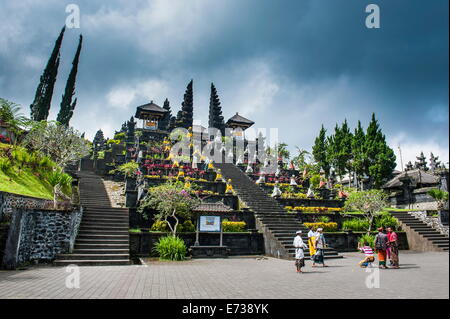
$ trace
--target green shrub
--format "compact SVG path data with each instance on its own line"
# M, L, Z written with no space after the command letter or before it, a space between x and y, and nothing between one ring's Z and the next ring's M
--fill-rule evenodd
M0 157L0 170L4 172L6 174L10 173L12 168L12 162L8 159L10 158L4 157Z
M330 222L330 218L326 216L320 216L317 218L317 222L325 223L329 223Z
M387 228L387 227L391 227L395 230L398 226L398 222L391 214L387 212L383 212L380 216L377 216L374 222L376 228L382 227Z
M354 218L352 219L343 221L342 225L342 229L348 231L348 230L355 231L367 231L369 227L369 222L365 219Z
M124 140L126 138L126 134L124 133L118 133L114 135L114 140Z
M195 232L196 228L195 230L195 225L193 224L191 220L187 220L182 224L182 228L183 232Z
M169 236L165 237L161 237L156 244L154 249L158 254L161 260L181 261L185 260L186 256L187 250L186 246L184 242L181 238L173 236Z
M324 232L333 232L337 230L338 228L338 224L334 222L326 222L328 223L322 222L318 222L314 223L304 223L304 225L308 228L313 228L313 230L317 230L318 228L322 228Z
M167 222L159 220L157 221L155 221L151 227L150 231L161 232L168 232L169 230L169 228Z
M369 243L369 246L373 248L374 248L375 236L371 235L365 234L361 236L358 241L361 245L364 245L365 242Z
M226 219L225 218L222 222L222 226L223 232L243 232L245 231L246 223L242 221L243 222L239 222L229 221Z
M133 229L129 229L129 232L132 233L140 233L141 232L140 228L135 228Z

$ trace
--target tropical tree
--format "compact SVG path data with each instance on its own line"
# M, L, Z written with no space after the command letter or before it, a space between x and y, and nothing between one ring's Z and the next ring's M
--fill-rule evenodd
M76 161L89 154L89 146L85 139L81 138L81 134L77 131L74 128L62 125L56 122L48 122L42 121L35 124L22 142L23 146L35 151L37 151L51 158L56 164L62 168L64 168L69 164Z
M437 208L439 211L443 209L444 209L446 203L448 202L449 198L449 193L445 191L438 189L432 189L427 192L428 196L429 195L435 200L437 204Z
M373 189L372 190L360 191L355 191L351 192L346 200L344 208L345 211L355 211L362 212L364 216L367 220L369 224L368 233L370 233L376 217L382 214L382 209L388 205L387 200L387 194L381 190Z
M311 163L311 159L312 161L311 155L307 150L299 148L300 147L296 146L297 152L298 154L292 158L293 163L297 166L298 170L303 171L306 167L308 170Z
M142 201L138 209L139 212L144 213L145 209L148 208L154 209L158 212L154 215L155 220L162 220L166 222L170 229L173 236L176 236L177 227L179 223L179 218L190 218L192 214L192 209L202 202L197 198L190 195L188 190L185 189L183 183L179 182L175 183L166 183L159 186L153 187L150 188L146 196ZM171 220L175 222L173 226Z
M15 103L2 98L0 98L0 120L8 126L8 130L12 132L16 138L13 139L14 145L16 142L18 137L23 133L23 129L29 126L31 122L20 112L20 106Z
M53 192L54 208L58 208L57 207L58 198L61 198L65 200L70 200L70 197L65 194L70 193L72 178L71 176L59 170L53 170L49 175L47 180L52 187L53 188Z

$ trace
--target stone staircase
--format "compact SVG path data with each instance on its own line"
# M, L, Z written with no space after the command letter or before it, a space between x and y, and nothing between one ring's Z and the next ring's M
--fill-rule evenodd
M395 217L399 221L401 226L407 233L409 248L413 250L424 251L449 251L449 238L432 227L407 212L402 212L390 211L391 215Z
M77 173L80 180L80 201L83 208L83 215L73 252L70 254L60 254L54 262L55 265L67 265L71 264L82 265L126 265L130 264L129 255L129 214L128 209L112 207L107 193L105 189L101 178L91 172L82 171Z
M214 164L218 168L220 168L225 179L231 179L233 187L241 201L242 201L255 213L257 228L264 233L266 250L266 254L282 258L294 258L295 250L293 243L296 231L302 230L302 239L307 243L307 235L308 229L299 222L294 214L290 214L274 199L269 196L243 172L233 164L229 163ZM330 248L325 250L325 258L343 258L334 249ZM305 250L305 256L309 256L309 251Z

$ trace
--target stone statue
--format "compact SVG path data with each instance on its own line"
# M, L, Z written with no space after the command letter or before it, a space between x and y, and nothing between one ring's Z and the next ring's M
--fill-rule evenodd
M132 137L134 140L135 130L136 123L133 118L132 116L130 119L130 121L127 121L127 135L128 137Z
M309 186L307 193L307 198L314 198L314 191L313 191L311 186Z
M431 151L430 160L430 169L433 171L440 167L440 161L438 161L439 157L440 156L434 156L432 152Z
M406 165L405 171L409 171L414 169L414 167L412 163L411 162L410 160Z
M266 183L265 182L265 175L263 174L261 174L259 178L256 182L256 184Z
M295 181L295 177L293 174L290 179L290 185L292 186L296 186L297 184L296 179Z
M254 173L253 172L253 170L250 164L248 164L245 172L248 174Z
M280 197L282 193L280 189L279 190L278 181L276 181L274 187L273 191L271 195L271 197Z

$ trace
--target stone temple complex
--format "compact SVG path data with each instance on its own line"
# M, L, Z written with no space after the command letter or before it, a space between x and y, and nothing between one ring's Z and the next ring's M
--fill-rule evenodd
M256 124L235 110L234 115L225 121L216 88L212 83L209 113L209 128L194 124L193 85L193 80L188 85L179 111L174 116L167 98L160 107L155 100L139 106L115 133L114 139L106 139L100 129L93 140L92 153L70 169L79 190L79 208L73 215L61 215L61 222L52 225L61 236L54 239L51 251L46 250L46 245L38 239L24 247L20 240L8 238L2 265L10 268L21 263L36 260L52 261L56 265L128 265L143 257L153 256L156 242L169 231L157 217L159 212L156 208L142 207L152 187L176 182L184 186L185 192L199 199L200 204L193 208L190 216L179 220L178 236L184 240L192 258L250 255L264 255L292 260L295 250L291 238L301 229L304 241L308 242L308 230L324 228L328 245L325 251L325 259L342 259L342 252L354 251L363 232L347 231L346 226L351 221L362 218L361 214L344 212L345 196L333 175L327 180L324 175L320 176L320 183L311 178L307 171L300 171L291 163L284 163L282 158L269 153L264 136L260 135L254 140L249 140L244 132ZM431 157L431 170L427 167L422 153L417 163L385 184L384 188L390 192L391 204L399 206L430 202L422 194L431 187L441 187L445 170L441 170L437 157ZM414 244L420 236L426 235L427 249L448 251L448 234L406 213L392 213L399 221L400 248L406 249ZM42 221L37 221L41 227L47 227L45 205L32 202L25 205L35 205L42 210ZM8 203L17 200L5 194L1 202ZM30 238L38 231L28 222ZM10 227L19 227L23 221L17 220ZM221 226L213 231L216 218Z

